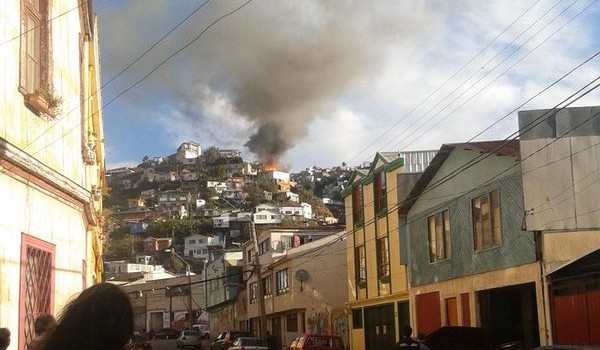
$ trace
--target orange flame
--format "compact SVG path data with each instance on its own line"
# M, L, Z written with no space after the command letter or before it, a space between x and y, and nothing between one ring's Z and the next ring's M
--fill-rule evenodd
M269 159L268 161L264 163L264 171L274 171L278 168L276 168L276 164L274 160L273 159Z

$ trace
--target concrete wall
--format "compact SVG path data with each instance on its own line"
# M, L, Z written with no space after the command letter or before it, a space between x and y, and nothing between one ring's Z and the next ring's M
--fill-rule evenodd
M597 209L597 194L600 193L599 171L600 167L600 106L570 108L554 113L547 110L525 111L519 112L519 122L521 129L541 118L548 118L530 131L521 135L521 151L525 205L528 211L526 222L528 230L582 230L600 227L600 216Z

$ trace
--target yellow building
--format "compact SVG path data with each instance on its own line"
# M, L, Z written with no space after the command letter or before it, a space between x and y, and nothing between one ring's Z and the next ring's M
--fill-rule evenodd
M100 76L96 20L92 14L91 0L13 0L0 2L0 52L3 62L0 68L0 207L0 325L11 328L12 336L11 349L21 349L33 336L33 320L41 312L56 314L73 294L100 280L102 269L102 208L101 204L104 172L104 152L99 88Z
M345 199L347 236L346 242L347 258L348 300L345 307L351 311L350 332L350 344L352 350L392 348L399 338L399 328L410 323L409 308L409 290L406 265L407 257L402 254L399 228L398 205L406 197L406 193L435 154L435 150L421 152L381 152L377 153L369 168L356 170L350 180L348 188L343 194Z

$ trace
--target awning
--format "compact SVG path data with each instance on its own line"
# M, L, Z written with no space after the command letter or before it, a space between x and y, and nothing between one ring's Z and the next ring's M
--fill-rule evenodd
M577 258L571 260L547 272L546 276L552 280L562 279L569 277L575 277L585 275L600 274L600 249L596 249Z

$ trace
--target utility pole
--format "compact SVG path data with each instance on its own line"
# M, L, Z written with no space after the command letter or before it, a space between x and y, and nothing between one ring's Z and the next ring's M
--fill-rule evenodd
M259 338L266 339L266 316L264 296L264 292L263 288L261 266L259 256L259 247L258 242L257 235L254 222L250 220L251 233L254 245L255 255L254 261L256 274L258 280L257 287L257 296L259 305L260 329L258 334Z

